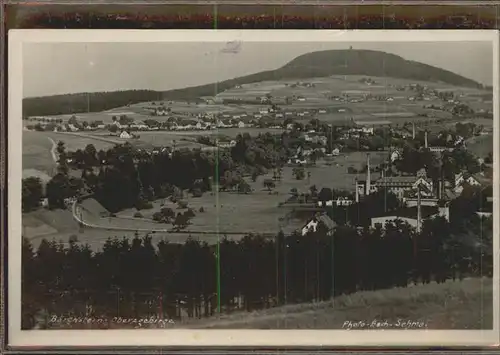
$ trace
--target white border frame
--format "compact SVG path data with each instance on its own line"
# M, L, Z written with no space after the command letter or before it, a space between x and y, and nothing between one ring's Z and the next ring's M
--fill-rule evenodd
M498 141L500 100L499 91L499 33L495 30L389 30L357 30L353 31L333 30L253 30L249 31L235 30L165 30L10 30L8 38L9 89L8 94L8 155L8 242L9 261L8 276L8 345L13 346L47 347L90 346L245 346L265 347L278 346L282 347L315 346L486 346L500 343L499 322L500 318L498 301L499 281L498 267L500 228L495 217L493 229L494 267L493 287L494 301L493 330L458 330L454 331L420 330L351 331L341 330L121 330L39 330L21 331L21 190L22 161L17 154L22 151L22 108L23 86L23 43L39 42L213 42L241 41L246 42L326 42L334 40L340 42L444 42L473 41L492 42L494 59L493 101L494 105L494 212L498 212L499 192L499 177L497 167L499 163L500 146Z

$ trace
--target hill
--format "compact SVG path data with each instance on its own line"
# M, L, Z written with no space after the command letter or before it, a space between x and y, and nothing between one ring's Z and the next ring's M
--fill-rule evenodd
M214 86L217 93L239 85L270 80L299 79L337 75L363 75L377 77L389 77L419 81L440 82L456 86L473 87L482 87L479 83L446 70L417 62L406 60L399 56L378 51L364 50L329 50L305 54L296 58L282 67L275 70L265 71L217 83L172 90L163 92L148 90L132 90L111 92L87 93L31 98L23 99L23 116L67 114L91 111L97 112L140 102L164 99L171 100L196 100L201 97L214 95Z
M361 321L370 322L375 321L393 323L393 329L405 329L397 326L398 321L423 322L419 324L413 324L409 329L420 329L416 326L424 325L428 329L492 329L493 323L492 315L493 309L493 299L492 280L487 278L472 278L459 281L448 281L443 284L432 283L404 288L398 288L376 291L366 291L340 296L331 301L283 306L250 313L239 312L222 316L218 319L205 319L182 325L188 328L237 329L341 329L348 322L356 323ZM367 325L364 329L370 329Z

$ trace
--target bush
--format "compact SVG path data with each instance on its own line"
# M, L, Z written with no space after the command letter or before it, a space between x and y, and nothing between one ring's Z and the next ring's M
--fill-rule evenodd
M138 210L142 210L149 209L153 208L153 207L152 203L146 200L140 199L136 204L137 211Z
M187 217L190 218L191 218L195 216L194 210L190 208L183 214Z
M152 219L157 222L162 222L164 218L164 216L161 212L157 212L153 214Z
M192 196L196 198L198 197L202 197L203 195L203 191L202 193L201 189L197 188L192 191Z
M180 209L184 209L188 207L188 203L185 201L178 201L178 208Z

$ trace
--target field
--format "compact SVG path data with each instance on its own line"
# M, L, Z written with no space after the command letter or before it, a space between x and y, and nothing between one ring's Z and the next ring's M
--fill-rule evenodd
M426 329L437 330L460 329L493 329L493 303L492 280L484 278L472 278L461 281L449 281L443 284L437 284L433 283L405 288L397 288L385 290L365 292L358 292L351 295L341 296L326 302L292 305L248 313L236 313L229 315L222 315L216 319L207 319L180 326L189 328L236 329L346 329L347 323L354 323L362 321L369 322L376 321L397 324L398 320L403 321L420 322ZM367 327L363 329L377 329Z
M318 166L306 169L312 175L304 180L296 180L292 175L293 167L284 167L282 181L276 182L276 186L271 193L264 188L263 181L272 177L271 174L261 177L255 182L247 180L254 192L248 195L231 192L206 193L201 197L196 198L188 196L184 199L196 214L186 230L194 233L215 232L232 234L264 233L276 233L281 228L287 231L292 231L303 226L305 220L291 218L288 207L279 207L279 204L287 200L290 196L291 189L295 188L300 192L307 192L310 186L315 185L319 189L326 187L345 190L354 191L354 180L357 175L347 174L347 167L352 166L360 169L366 161L366 154L356 152L334 158L330 165L318 162ZM117 216L127 219L107 219L94 220L94 224L102 224L125 228L151 228L158 229L163 228L172 229L170 225L165 226L148 221L153 214L159 211L162 206L172 208L175 212L178 206L166 200L158 200L153 203L153 209L140 211L146 220L131 219L138 210L132 209L120 212ZM377 155L372 153L371 158L373 165L381 162L385 157L382 153ZM83 215L85 220L96 217ZM199 212L202 206L205 212Z
M64 141L67 151L73 151L79 149L83 149L89 144L93 144L97 150L102 149L106 149L112 146L114 142L98 139L94 139L89 135L74 133L40 132L29 131L24 130L22 138L23 142L22 161L23 169L27 172L34 172L39 171L49 175L53 175L56 164L51 153L53 146L51 139L55 142Z
M347 122L353 119L367 123L378 124L387 124L386 120L393 124L430 119L419 115L430 113L437 118L450 119L452 115L448 112L423 108L427 104L440 103L432 101L412 102L407 99L416 94L412 91L400 91L396 90L397 85L420 84L442 91L451 90L461 95L460 100L468 104L475 109L492 110L492 102L480 99L491 94L490 92L435 83L423 82L400 79L371 77L376 83L369 85L359 81L368 77L351 75L306 79L300 84L296 81L288 80L266 81L234 87L218 94L214 99L238 99L255 101L255 105L250 103L224 105L219 103L200 103L181 101L166 101L144 102L102 112L77 114L78 119L90 122L98 120L108 124L112 122L112 116L126 115L134 119L143 121L150 118L162 121L164 117L151 115L151 110L162 104L166 107L170 107L174 115L180 115L186 117L193 117L198 114L213 113L222 113L229 115L244 113L252 114L270 105L261 104L258 98L268 95L281 101L285 98L302 97L303 101L293 100L288 104L278 104L286 110L328 109L328 113L316 115L319 119L333 123L340 123ZM352 98L366 93L376 95L393 97L393 101L382 101L344 102L331 99L332 96L339 96L343 94L349 94ZM62 115L63 120L67 120L72 115ZM308 116L303 119L308 122L313 116ZM314 84L314 86L307 86L303 84Z
M23 236L29 239L36 249L43 239L59 241L67 246L70 236L76 236L81 244L88 244L93 251L101 250L108 238L121 237L134 238L135 230L125 231L121 231L91 228L80 228L79 224L74 220L70 211L64 210L57 210L53 211L45 210L40 210L22 215ZM162 240L167 240L173 243L184 243L190 234L174 233L161 233L157 232L151 234L154 244ZM218 235L214 235L192 236L193 239L199 239L205 241L210 244L216 244ZM144 236L144 233L139 234Z
M45 173L51 175L55 169L56 165L51 154L51 150L53 145L48 136L43 132L39 132L23 131L22 136L23 141L22 150L22 164L23 170L37 170Z
M481 136L474 137L468 141L467 145L467 149L477 156L483 158L485 158L489 153L493 152L493 135L483 135Z
M99 218L97 210L83 211L78 215L86 222L103 228L81 228L69 211L55 211L41 210L23 215L24 235L33 241L36 246L42 238L67 241L70 235L75 235L84 243L88 243L93 249L100 249L108 237L121 236L133 237L135 230L157 230L153 235L154 240L167 239L172 242L183 243L192 231L194 238L214 244L217 240L217 231L222 237L226 232L230 238L238 239L249 233L275 234L281 228L288 233L303 226L305 220L290 217L290 208L277 206L290 196L290 190L295 187L300 192L307 192L310 185L316 185L318 189L326 187L353 191L355 175L347 175L347 166L353 166L360 169L366 160L366 154L356 152L343 156L336 157L327 165L320 162L314 167L307 168L311 173L311 177L304 180L296 180L292 174L293 167L284 167L282 181L277 183L272 193L264 189L263 184L264 179L271 178L271 175L259 177L256 182L248 181L254 191L248 195L229 192L212 193L208 192L197 199L186 194L186 201L196 214L191 223L183 233L172 232L172 225L157 224L150 219L153 213L158 212L162 204L178 212L177 206L168 201L159 200L154 202L152 209L140 211L144 219L133 218L136 209L125 210L117 214L117 218ZM383 153L378 155L371 153L372 164L380 162L384 157ZM202 206L205 212L199 212ZM129 229L122 231L115 228Z

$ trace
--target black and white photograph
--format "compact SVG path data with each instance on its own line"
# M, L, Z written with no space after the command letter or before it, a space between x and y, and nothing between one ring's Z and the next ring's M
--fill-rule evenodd
M447 341L498 341L498 302L496 194L497 186L498 35L490 31L356 31L248 31L148 31L102 31L102 37L94 31L51 31L45 37L32 31L13 31L9 83L12 87L9 105L9 259L9 306L16 310L11 331L20 342L27 333L36 344L77 341L81 330L91 331L103 340L123 330L147 329L156 334L179 334L169 341L211 342L207 330L218 330L220 339L287 344L343 342L324 331L385 330L381 334L346 332L346 341L398 340L400 330L407 341L441 341L439 334L463 334ZM468 333L480 330L483 337Z

